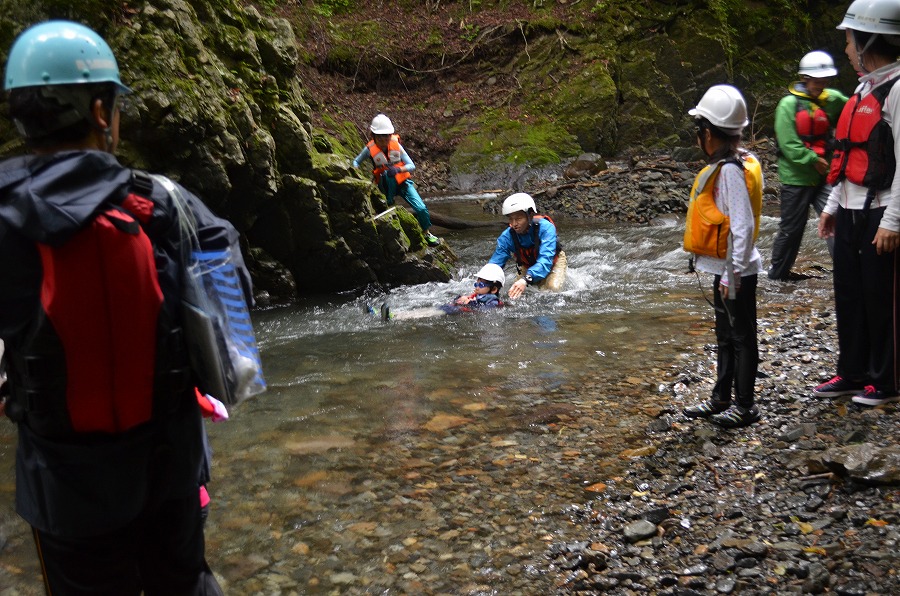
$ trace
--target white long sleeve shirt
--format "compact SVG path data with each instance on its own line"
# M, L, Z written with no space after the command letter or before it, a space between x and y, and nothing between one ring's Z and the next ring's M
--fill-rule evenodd
M900 168L896 168L890 188L878 191L870 208L887 207L879 226L889 231L900 232ZM834 215L840 206L846 209L860 210L864 208L868 189L844 179L833 186L824 212ZM894 154L900 164L900 81L890 91L882 107L882 117L891 127L894 143ZM896 77L900 76L900 61L880 68L860 78L860 84L855 91L864 99L872 90Z
M714 194L715 203L720 212L729 217L732 237L732 250L733 270L741 277L759 274L763 269L761 256L755 245L754 239L755 221L743 170L735 163L724 163L715 181ZM699 271L721 276L727 280L726 260L698 254L695 261L695 268Z

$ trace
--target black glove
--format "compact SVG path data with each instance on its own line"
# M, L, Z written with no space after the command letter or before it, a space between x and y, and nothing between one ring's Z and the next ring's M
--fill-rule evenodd
M385 172L385 174L386 174L393 177L400 173L400 168L396 166L389 166Z

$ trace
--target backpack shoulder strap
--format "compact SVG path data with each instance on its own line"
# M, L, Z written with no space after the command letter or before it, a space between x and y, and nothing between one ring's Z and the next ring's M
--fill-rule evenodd
M151 196L153 188L153 179L151 175L145 171L142 170L132 169L131 182L131 188L134 193L140 196L149 198Z

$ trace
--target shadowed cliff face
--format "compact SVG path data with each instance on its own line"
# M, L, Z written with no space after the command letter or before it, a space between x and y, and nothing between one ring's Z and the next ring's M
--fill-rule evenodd
M121 161L137 168L168 173L201 197L214 211L230 219L247 238L249 263L270 274L256 277L258 289L284 294L292 276L298 293L320 293L357 289L373 283L392 285L449 280L454 254L447 248L428 249L416 220L403 209L375 222L372 217L383 209L385 203L364 174L350 169L350 159L315 149L312 142L312 119L296 69L298 52L293 29L287 21L226 0L203 1L163 0L130 11L117 6L114 22L85 20L106 38L117 55L124 82L134 90L122 119ZM3 11L1 27L4 57L14 36L27 25L50 18L72 18L38 2L27 10L19 6ZM1 133L6 156L23 151L13 129L5 123Z

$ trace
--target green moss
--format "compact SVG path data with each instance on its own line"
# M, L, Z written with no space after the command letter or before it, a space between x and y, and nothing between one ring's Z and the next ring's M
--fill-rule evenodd
M558 163L564 158L576 155L581 151L576 138L560 125L544 117L510 119L504 112L497 110L489 110L482 113L473 126L473 133L463 139L450 159L451 167L465 171L476 171L497 161L511 164L537 166Z
M325 17L329 17L350 12L354 5L355 4L353 0L319 0L313 4L313 10L318 14Z
M362 145L363 141L357 128L353 122L346 120L341 120L328 113L321 113L317 124L321 124L323 129L314 130L314 143L317 143L317 150L341 155L354 158L358 150ZM328 148L324 150L319 147Z

